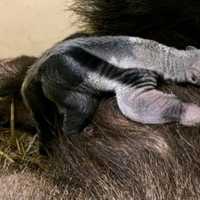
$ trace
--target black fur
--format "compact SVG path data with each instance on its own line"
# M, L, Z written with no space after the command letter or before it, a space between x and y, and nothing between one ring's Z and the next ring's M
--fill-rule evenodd
M190 44L200 48L200 2L197 0L167 0L163 1L159 0L75 0L71 8L78 14L85 30L98 35L124 35L137 36L158 41L167 45L183 49Z

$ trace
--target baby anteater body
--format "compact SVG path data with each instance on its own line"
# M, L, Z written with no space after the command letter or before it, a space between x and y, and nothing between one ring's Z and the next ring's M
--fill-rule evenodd
M42 144L48 145L57 129L55 124L57 117L54 113L57 113L61 127L65 134L70 134L80 133L83 128L88 124L92 117L104 92L112 92L116 94L118 105L122 113L130 119L143 123L157 124L171 122L178 122L184 125L193 125L200 122L200 108L196 105L188 103L184 103L174 95L162 93L156 89L158 78L175 82L186 82L200 85L200 64L200 51L195 49L184 51L162 45L154 41L139 38L122 36L103 36L101 37L80 37L62 41L45 52L30 69L24 81L22 88L22 94L27 105L31 110L39 131Z

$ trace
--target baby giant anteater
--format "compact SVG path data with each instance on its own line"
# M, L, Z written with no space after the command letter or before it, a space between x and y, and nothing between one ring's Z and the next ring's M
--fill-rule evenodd
M174 48L165 46L157 42L134 37L122 36L104 36L100 37L82 37L74 38L60 42L44 53L32 66L24 80L22 88L22 93L25 103L31 110L39 131L42 146L49 147L52 138L57 130L56 125L57 115L63 132L69 135L79 133L88 123L92 117L104 92L115 92L119 108L124 115L130 119L141 123L156 124L175 122L188 126L200 123L200 107L194 104L182 102L174 94L166 94L156 89L158 77L165 81L171 81L177 83L191 83L196 85L200 85L200 51L196 49L182 50L178 50Z

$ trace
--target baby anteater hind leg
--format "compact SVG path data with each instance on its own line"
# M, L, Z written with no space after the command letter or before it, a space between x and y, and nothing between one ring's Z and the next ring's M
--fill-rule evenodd
M47 84L47 81L43 81L43 90L46 96L52 100L56 105L58 109L59 114L63 116L62 129L65 135L70 135L79 133L87 126L96 110L99 103L101 97L100 96L98 92L86 84L82 83L74 87L71 86L65 87L65 85L58 85L54 84L51 88L51 84Z
M78 101L72 106L71 106L67 104L66 105L63 109L64 113L63 128L64 133L68 135L80 133L83 129L87 126L96 110L98 104L98 100L95 98L91 96L84 94L77 94L73 97L77 98Z
M55 127L56 109L55 105L44 96L41 86L40 82L36 82L32 81L28 82L29 81L25 81L22 88L22 94L25 102L31 111L37 127L39 136L40 144L40 153L45 154L49 153L51 150L51 143L53 139L55 136L56 131L57 131Z

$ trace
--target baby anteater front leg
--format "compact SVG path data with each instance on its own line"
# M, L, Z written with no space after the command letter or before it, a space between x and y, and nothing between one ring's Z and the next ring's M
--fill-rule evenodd
M117 99L119 107L122 113L127 117L132 120L146 124L161 124L171 122L177 122L183 125L188 126L192 126L200 123L200 107L196 105L191 103L187 103L183 102L174 95L172 94L167 94L157 90L153 88L145 90L145 88L139 88L141 89L133 88L127 88L123 90L118 90L117 95Z

